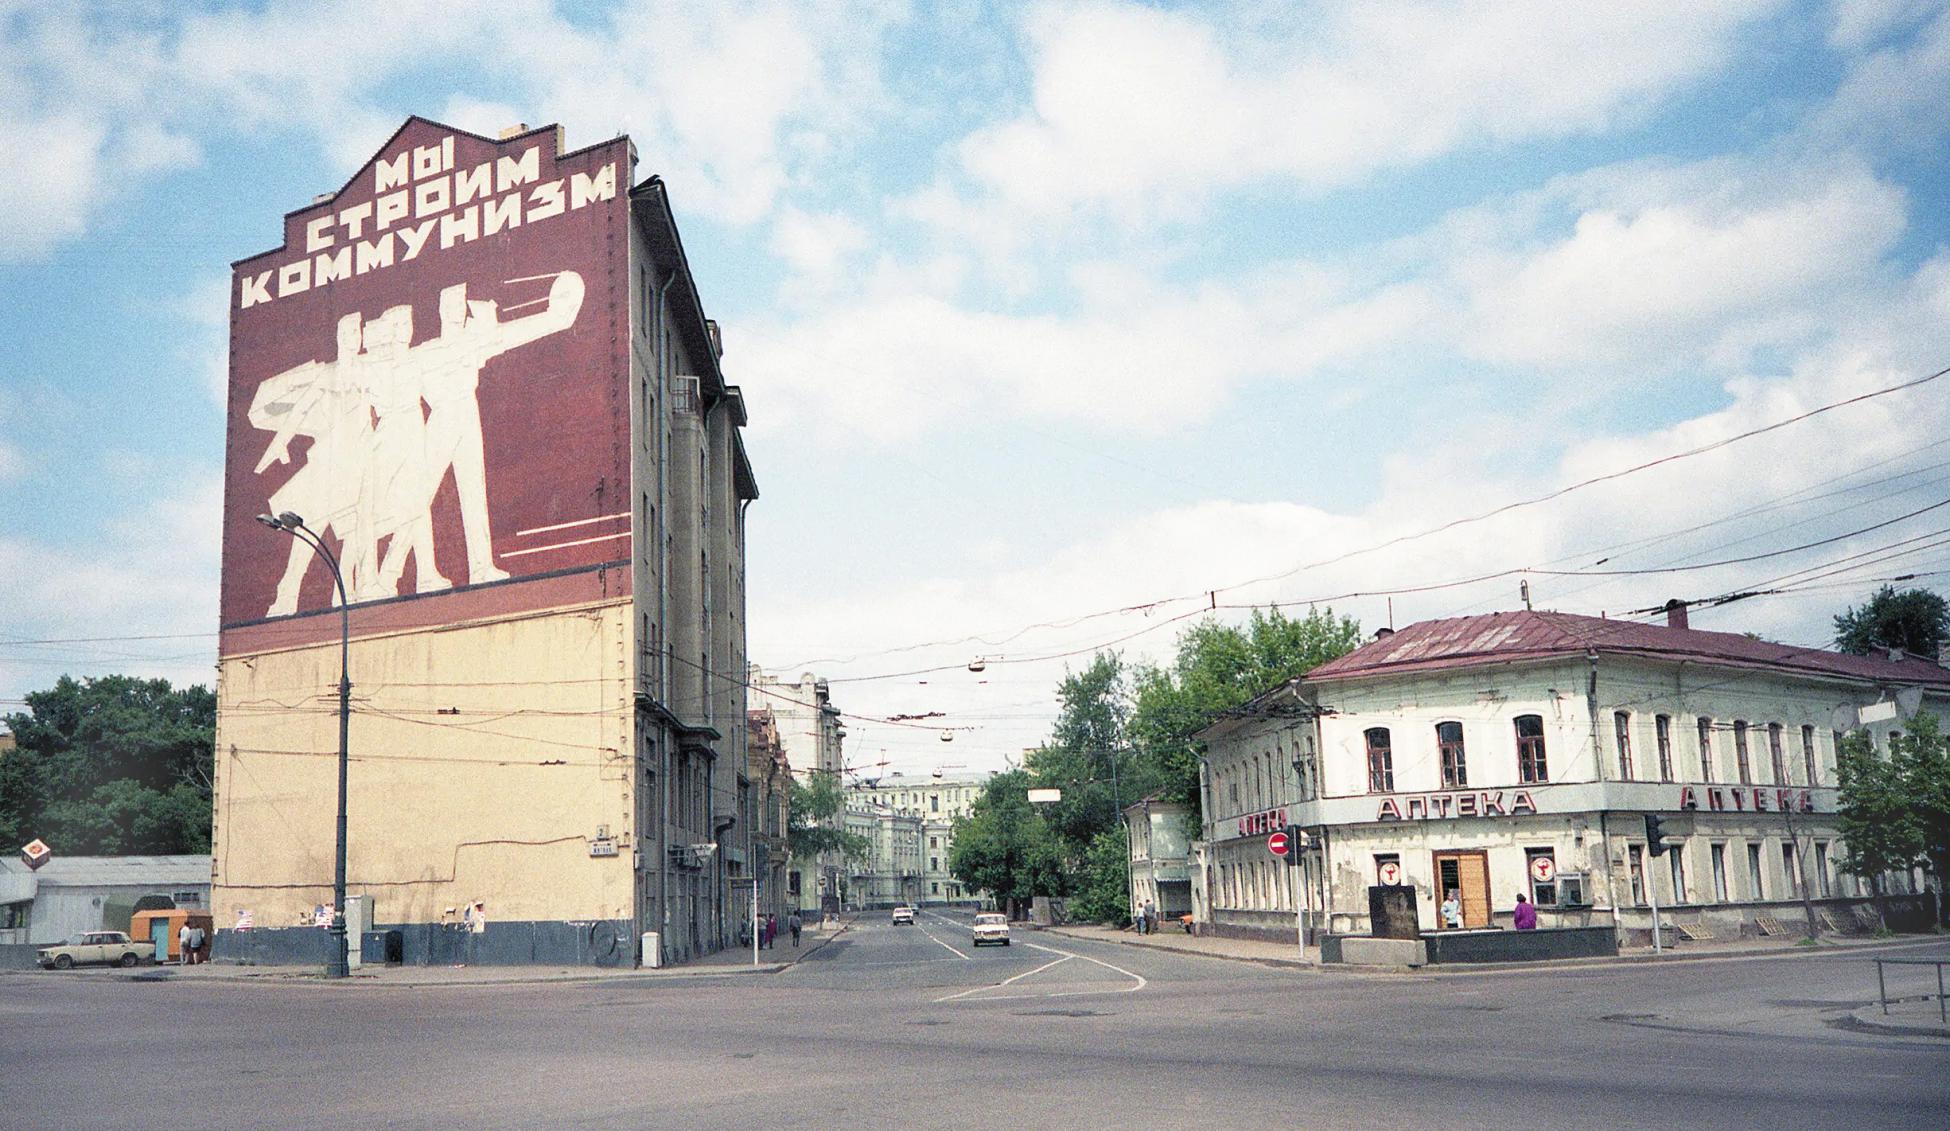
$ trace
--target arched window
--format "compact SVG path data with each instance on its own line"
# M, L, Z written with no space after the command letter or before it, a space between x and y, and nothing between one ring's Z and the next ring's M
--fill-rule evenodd
M1818 760L1816 751L1815 728L1811 725L1803 725L1801 729L1801 738L1805 775L1805 784L1813 786L1818 784Z
M1735 720L1733 725L1736 760L1737 780L1739 784L1752 784L1752 775L1748 736L1748 723L1742 720Z
M1660 780L1666 782L1674 782L1674 770L1672 752L1671 716L1660 714L1655 717L1655 733L1659 764Z
M1631 744L1631 714L1626 711L1618 711L1614 713L1615 735L1615 742L1619 762L1621 779L1630 781L1634 778L1634 771Z
M1704 783L1714 782L1712 735L1713 726L1711 718L1701 716L1697 720L1698 751L1700 762L1701 776L1700 780Z
M1525 715L1516 717L1514 724L1516 736L1520 781L1524 783L1543 783L1549 781L1543 723L1540 715Z
M1783 738L1783 726L1778 723L1769 723L1768 729L1769 750L1773 784L1780 785L1788 784L1787 766Z
M1443 787L1451 789L1467 786L1466 762L1463 729L1459 722L1450 721L1437 724L1436 729Z
M1392 792L1393 786L1391 738L1387 728L1376 727L1364 731L1368 761L1370 793Z

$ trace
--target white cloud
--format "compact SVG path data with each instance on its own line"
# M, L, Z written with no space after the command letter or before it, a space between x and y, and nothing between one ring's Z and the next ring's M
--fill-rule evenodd
M1020 115L973 132L959 147L961 167L975 184L1028 214L1059 215L1080 206L1103 205L1132 219L1184 212L1213 190L1265 180L1317 187L1353 183L1382 169L1409 166L1464 148L1602 132L1645 112L1724 65L1766 3L1653 3L1583 10L1573 19L1558 4L1505 2L1442 7L1345 4L1279 25L1111 3L1043 4L1025 23L1035 82L1031 105Z

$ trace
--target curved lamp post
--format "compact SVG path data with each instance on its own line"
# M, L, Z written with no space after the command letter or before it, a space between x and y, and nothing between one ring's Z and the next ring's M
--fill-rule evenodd
M331 926L332 950L325 972L329 979L349 976L345 912L346 892L347 797L350 683L349 678L349 611L345 585L338 561L315 532L306 526L301 516L286 510L276 515L264 514L255 516L256 522L288 534L309 546L329 567L337 590L341 615L341 674L339 684L338 772L334 888Z

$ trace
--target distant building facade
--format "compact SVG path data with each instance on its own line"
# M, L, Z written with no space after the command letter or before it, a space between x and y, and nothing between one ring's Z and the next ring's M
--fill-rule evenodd
M1379 638L1270 692L1205 730L1204 825L1194 870L1200 927L1220 933L1280 937L1293 929L1296 909L1313 930L1364 931L1370 884L1413 886L1424 930L1436 930L1438 904L1456 892L1465 928L1507 926L1518 894L1539 906L1541 926L1614 925L1631 939L1649 936L1655 899L1662 922L1714 937L1805 927L1804 893L1831 930L1846 928L1866 888L1838 871L1844 848L1836 824L1835 751L1845 731L1899 708L1950 715L1950 670L1923 659L1844 655L1689 629L1680 607L1666 626L1528 611L1423 622ZM1300 868L1287 868L1266 849L1267 835L1289 826L1301 830ZM1648 853L1645 816L1659 816L1668 852ZM1881 748L1899 719L1866 725ZM1901 892L1919 881L1898 875L1889 884Z
M775 719L768 707L747 712L747 766L743 788L747 790L751 855L754 875L759 876L758 911L783 918L798 906L788 899L787 877L789 862L787 827L791 766L779 737Z
M772 712L782 746L793 769L803 783L807 774L827 774L841 782L844 769L843 742L845 735L840 709L833 704L826 681L808 672L793 680L774 677L752 664L747 677L753 706ZM788 901L803 911L821 913L840 910L840 893L847 863L840 855L829 851L809 860L791 859L787 868ZM827 822L834 828L843 827L843 814Z
M863 838L869 846L867 853L850 861L848 880L845 890L847 908L856 910L884 908L900 904L919 904L922 900L923 883L922 856L923 822L915 815L899 812L883 804L849 802L846 812L847 830Z
M1191 869L1192 814L1188 805L1148 798L1126 808L1122 813L1129 849L1130 901L1133 913L1149 901L1163 923L1193 912Z
M284 217L282 247L234 264L219 665L212 912L219 960L311 961L322 943L284 924L332 899L340 626L332 574L304 543L253 519L293 512L336 554L351 604L348 892L370 897L376 927L402 929L410 961L593 963L680 962L732 941L744 914L730 893L750 872L746 803L745 510L758 491L742 439L744 398L722 373L719 329L706 318L661 180L635 181L635 147L623 136L570 152L558 127L482 136L412 117L345 186Z
M985 893L967 890L949 869L956 820L967 814L993 773L950 773L945 771L926 778L909 778L897 772L883 777L856 780L849 788L850 796L867 805L885 806L898 814L919 819L923 841L922 864L915 900L922 903L979 902Z

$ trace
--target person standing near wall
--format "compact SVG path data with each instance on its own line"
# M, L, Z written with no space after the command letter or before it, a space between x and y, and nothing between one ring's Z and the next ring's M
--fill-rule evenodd
M789 915L787 923L792 939L792 944L795 949L799 947L803 925L803 921L799 913L795 910Z
M1519 893L1516 897L1516 903L1513 913L1513 922L1515 930L1535 930L1537 926L1537 915L1535 906L1528 901L1525 894Z

